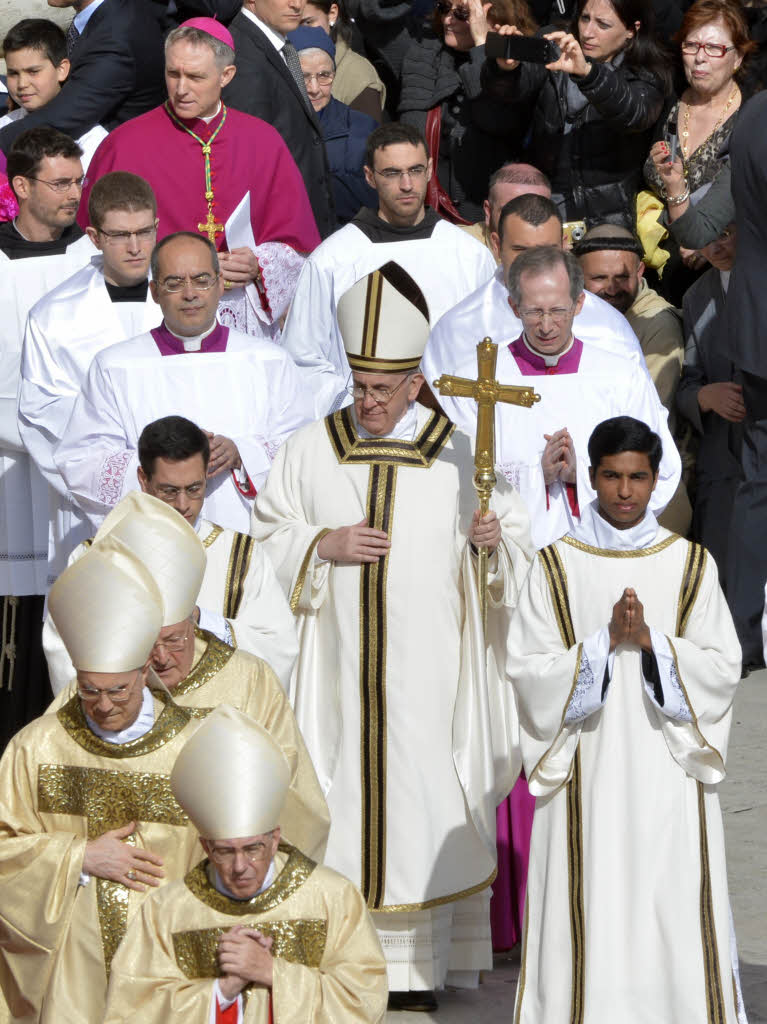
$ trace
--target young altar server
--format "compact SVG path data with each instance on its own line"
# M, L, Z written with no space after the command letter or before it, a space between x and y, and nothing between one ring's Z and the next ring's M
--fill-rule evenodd
M279 825L290 773L282 751L259 725L225 703L212 712L177 759L171 778L172 791L199 831L207 857L159 900L152 899L131 927L113 963L105 1024L126 1024L140 1018L142 1024L163 1024L171 1019L200 1024L378 1024L386 1010L386 969L374 928L360 893L349 881L328 868L318 866L295 847L281 841Z
M590 476L598 498L584 509L577 529L538 553L522 591L508 639L508 671L518 702L523 760L531 791L537 798L532 840L522 964L515 1017L516 1024L553 1024L658 1021L737 1022L723 828L716 787L724 777L733 698L740 675L741 651L712 559L705 549L658 526L649 506L661 458L661 439L640 421L623 415L600 423L589 438Z

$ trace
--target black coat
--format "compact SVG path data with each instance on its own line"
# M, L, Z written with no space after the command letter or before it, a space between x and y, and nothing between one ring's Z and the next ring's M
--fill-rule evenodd
M325 238L337 228L332 191L331 176L319 121L304 99L280 54L259 27L241 12L229 26L235 45L237 73L223 93L225 103L238 110L258 117L272 125L283 138L303 177L320 235Z
M136 117L161 104L165 98L163 38L153 5L147 0L104 0L88 21L71 54L72 70L59 95L44 107L0 129L0 149L7 153L17 136L38 125L50 124L76 139L98 123L109 131L126 121Z
M635 216L635 195L642 186L642 168L650 145L653 129L662 111L664 100L663 84L650 72L593 61L590 73L581 78L547 70L541 65L525 63L512 72L501 71L494 60L486 62L482 72L482 83L487 92L500 99L505 99L518 114L527 110L529 138L527 159L550 178L554 195L563 197L561 208L565 220L584 220L591 225L606 220L633 228ZM585 105L568 121L567 78L576 83Z
M333 180L333 187L336 210L340 223L345 224L355 216L363 205L377 210L378 198L376 191L367 184L363 171L366 141L371 132L378 127L378 123L371 117L331 97L329 104L321 111L319 117Z

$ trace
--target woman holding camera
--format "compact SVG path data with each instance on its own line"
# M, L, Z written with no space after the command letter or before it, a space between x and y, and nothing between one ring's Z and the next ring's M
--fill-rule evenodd
M391 94L398 92L396 107L400 120L418 128L425 136L435 168L426 201L445 218L457 223L482 220L489 178L498 167L521 150L521 136L518 119L510 118L504 104L481 91L480 75L485 58L484 44L487 33L502 24L520 24L532 33L536 29L525 0L437 0L430 20L425 25L411 16L411 2L390 3L385 0L361 0L355 17L370 50L376 50L391 73Z
M580 0L571 32L547 31L543 37L557 44L561 55L548 64L514 60L487 60L481 77L486 93L508 103L514 112L528 111L529 144L526 158L552 180L553 195L566 221L590 224L607 221L633 228L635 196L641 184L642 167L652 133L672 86L667 58L653 32L653 12L649 0ZM501 35L520 35L516 26L500 28Z

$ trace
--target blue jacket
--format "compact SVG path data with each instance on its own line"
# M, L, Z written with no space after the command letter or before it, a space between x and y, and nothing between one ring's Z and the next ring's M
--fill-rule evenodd
M366 142L369 135L379 125L373 118L348 106L331 97L329 104L318 114L332 177L332 186L338 222L344 224L353 218L364 205L377 210L378 202L377 193L365 182L363 168Z

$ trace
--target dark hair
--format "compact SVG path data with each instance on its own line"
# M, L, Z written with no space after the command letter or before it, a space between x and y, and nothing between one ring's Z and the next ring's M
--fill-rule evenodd
M344 0L307 0L308 4L321 10L327 15L329 15L331 6L335 3L338 9L338 17L335 23L330 29L329 35L334 42L340 40L349 45L352 39L352 29L351 22L345 8Z
M547 245L532 247L519 254L509 269L507 284L510 298L516 306L521 302L521 277L526 273L536 276L548 271L555 270L560 266L564 267L568 277L571 302L575 304L583 291L584 276L579 264L573 255L558 246Z
M171 242L180 238L186 238L194 240L204 245L208 250L210 254L213 267L215 274L219 273L219 264L218 255L215 246L211 243L207 237L195 232L187 231L179 231L166 236L156 244L153 250L150 262L151 275L153 280L157 281L159 277L159 259L162 249Z
M390 122L381 125L372 131L367 140L365 154L365 165L372 170L374 166L374 153L380 149L397 144L407 144L423 147L428 157L429 150L422 132L414 126L401 122Z
M641 24L622 51L626 66L634 70L643 71L655 77L660 85L665 96L671 95L673 89L672 56L666 46L660 41L655 31L655 16L652 0L610 0L610 4L621 22L627 29L633 29L636 22ZM587 0L579 0L577 5L570 31L579 39L579 21Z
M158 214L156 200L153 190L146 180L132 173L121 171L106 173L94 183L88 201L88 214L90 225L98 229L102 227L105 215L114 210L133 212L144 210L151 210L153 218Z
M43 159L57 157L80 159L84 153L81 147L69 136L48 125L41 125L26 131L19 135L8 152L6 174L13 192L13 179L17 176L34 178L39 172Z
M662 445L660 437L643 422L629 416L619 416L602 421L593 431L588 442L588 451L591 467L596 472L603 457L627 452L637 452L647 455L653 475L657 473L662 455Z
M526 0L493 0L487 15L487 22L490 26L511 24L516 26L524 35L533 35L537 31L538 26ZM443 16L435 7L432 13L431 25L434 32L441 40L444 36L443 23ZM461 6L460 1L454 6Z
M3 41L2 47L4 56L25 49L30 49L42 53L57 68L67 56L66 39L65 34L59 26L49 19L37 18L27 18L16 23L8 32Z
M176 462L188 459L198 454L202 456L205 469L207 469L210 455L209 438L195 423L181 416L171 415L156 420L146 425L140 435L138 443L138 454L141 467L147 477L151 479L157 458L163 458L172 462Z
M537 227L541 226L553 217L562 225L562 217L557 206L551 199L537 194L529 193L516 197L502 206L498 222L499 241L503 243L503 227L505 219L509 216L514 215L530 226Z

